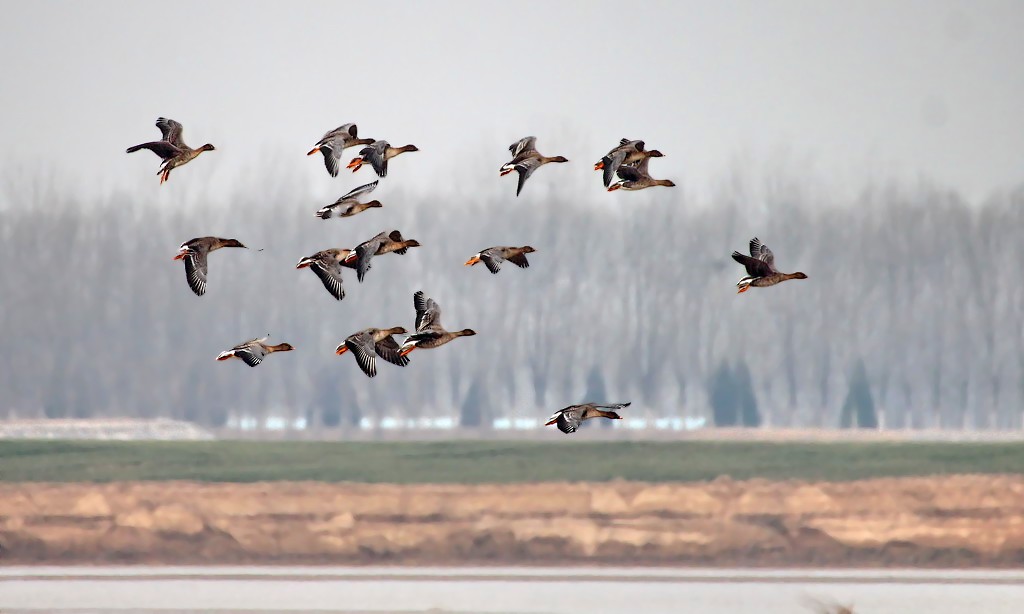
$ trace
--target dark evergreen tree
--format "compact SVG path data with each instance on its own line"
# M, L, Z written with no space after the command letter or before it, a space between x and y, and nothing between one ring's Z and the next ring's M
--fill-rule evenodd
M460 413L460 426L466 428L485 428L490 426L489 417L490 412L486 408L486 395L480 379L475 379L471 385L462 403Z
M762 421L750 372L746 362L741 359L733 370L733 378L736 388L735 392L739 413L739 423L747 427L759 427Z
M840 416L840 428L865 428L878 429L878 423L874 401L863 360L859 359L852 371L848 392L843 404Z
M712 375L708 385L710 402L715 426L735 426L739 423L738 406L738 398L736 392L735 381L732 371L727 363L723 361Z

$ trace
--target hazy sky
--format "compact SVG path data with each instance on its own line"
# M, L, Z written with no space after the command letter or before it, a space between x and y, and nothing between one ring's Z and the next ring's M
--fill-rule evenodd
M493 177L495 190L514 192L514 179L496 177L509 143L524 135L536 135L541 153L565 155L575 164L536 176L555 183L559 172L585 176L600 193L600 181L590 166L621 137L642 138L668 155L651 170L701 194L740 159L754 165L778 164L843 186L877 178L930 178L974 198L1024 181L1024 1L926 1L518 2L512 7L491 2L351 3L161 2L2 2L0 136L4 167L67 178L86 194L150 184L156 193L158 160L147 151L128 156L123 148L159 136L152 122L161 114L183 122L188 144L214 143L219 150L174 173L171 187L187 181L222 189L272 165L332 196L371 178L369 171L331 181L319 160L303 156L323 132L349 120L357 122L363 135L418 145L422 151L394 161L390 174L410 189L452 194L460 182L471 185Z

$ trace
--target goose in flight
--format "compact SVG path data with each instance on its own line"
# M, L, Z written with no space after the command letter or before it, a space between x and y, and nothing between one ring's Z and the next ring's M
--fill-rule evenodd
M472 329L465 329L458 331L448 331L443 328L440 321L441 311L437 303L420 291L414 293L414 308L416 313L415 332L407 336L400 349L402 357L418 348L429 349L440 347L460 337L477 335Z
M366 202L359 202L358 197L372 192L378 186L378 180L374 182L357 187L344 195L332 204L323 207L316 212L317 217L325 220L335 217L350 217L370 208L376 208L383 207L379 200L373 200Z
M536 137L530 136L519 140L511 145L509 149L514 159L500 167L500 177L515 171L519 173L519 178L516 195L520 194L527 179L539 168L545 164L552 163L564 163L568 161L565 157L561 156L550 157L541 155L536 149Z
M575 432L583 421L590 419L602 417L612 419L621 419L621 417L615 410L627 407L632 403L604 404L589 403L577 405L571 405L558 411L550 417L544 426L556 425L558 429L567 434Z
M198 148L194 149L185 144L182 138L183 126L178 122L169 118L159 117L155 124L162 134L161 140L144 143L127 148L125 153L131 153L144 149L150 150L163 160L157 174L161 176L160 185L168 180L171 170L187 163L206 151L214 151L215 147L208 143Z
M775 266L774 253L756 237L749 242L750 256L744 255L735 250L732 254L732 258L745 267L747 274L737 282L738 293L742 293L748 290L751 286L758 287L769 287L791 279L807 279L807 275L801 272L789 273L779 272Z
M191 290L200 297L206 293L208 269L207 259L210 252L226 247L247 248L242 243L235 239L228 239L209 236L196 238L184 242L179 248L179 252L172 260L184 260L186 278Z
M270 345L265 343L269 336L251 340L235 346L231 349L220 353L215 360L224 361L233 358L237 358L241 360L251 367L259 365L267 355L275 352L290 351L295 349L292 345L285 343L274 345Z
M492 274L497 274L500 270L501 263L506 260L511 262L521 268L529 268L529 263L525 255L537 251L531 246L514 247L506 246L495 246L480 251L465 262L465 266L473 266L482 261Z

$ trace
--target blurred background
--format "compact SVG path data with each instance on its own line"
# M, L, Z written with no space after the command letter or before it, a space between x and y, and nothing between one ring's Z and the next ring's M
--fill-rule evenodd
M1023 292L1011 272L1024 255L1017 231L1024 219L1024 79L1017 68L1022 10L1015 2L868 2L851 5L794 1L773 3L523 3L510 12L474 3L380 6L308 3L297 9L246 3L6 3L0 43L4 51L0 168L0 334L0 418L167 417L225 430L328 434L405 429L533 430L555 409L582 400L634 401L619 430L684 430L713 425L831 428L855 426L891 429L1021 429L1024 412ZM448 328L474 328L480 335L437 351L417 352L404 370L384 364L373 381L333 350L347 335L365 327L413 326L412 292L422 289L441 305ZM312 213L375 176L367 169L330 178L319 156L304 157L323 132L351 120L367 135L422 149L394 160L373 196L385 204L351 219L320 221ZM335 302L311 273L293 269L299 258L329 247L349 247L392 227L424 244L405 256L380 257L362 285L346 270L346 300ZM640 138L666 154L650 170L680 187L608 195L592 165L622 137ZM186 143L218 147L158 186L155 155L124 155L124 147L157 138L153 121L161 114L183 122ZM745 273L728 256L756 235L773 249L781 271L805 271L810 279L736 297L734 283ZM256 249L213 254L208 295L194 297L174 256L180 242L203 235L231 236ZM536 134L540 152L571 159L536 173L516 199L514 178L498 178L510 142ZM212 361L218 352L265 333L299 348L252 369ZM461 264L485 246L530 244L538 250L528 271L507 267L497 276Z

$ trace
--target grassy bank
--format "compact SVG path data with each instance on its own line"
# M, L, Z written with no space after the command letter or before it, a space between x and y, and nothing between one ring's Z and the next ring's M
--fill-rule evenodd
M735 479L760 478L779 479L848 480L877 477L967 473L1024 473L1024 443L779 443L757 442L583 442L533 443L476 441L356 443L320 442L112 442L4 441L0 443L0 481L54 481L191 480L229 482L296 480L412 483L492 483L538 481L604 481L618 478L647 481L699 481L727 475Z

